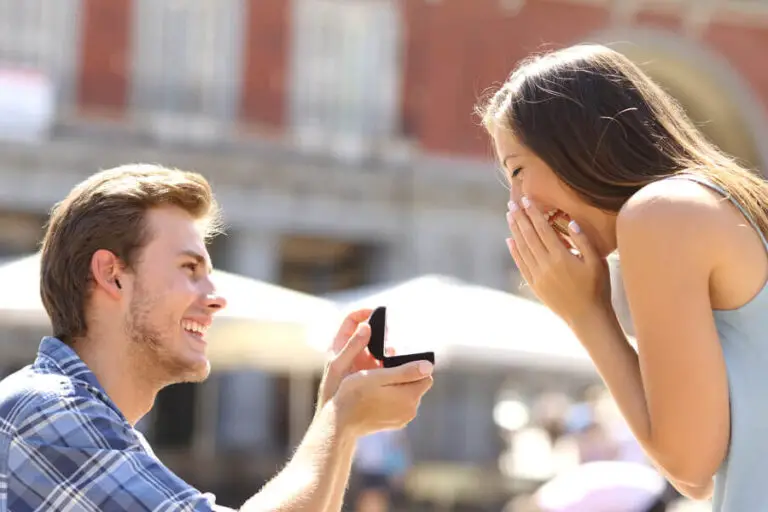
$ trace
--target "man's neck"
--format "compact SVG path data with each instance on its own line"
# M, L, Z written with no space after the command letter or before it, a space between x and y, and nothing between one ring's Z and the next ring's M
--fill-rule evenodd
M157 394L162 386L156 383L146 365L142 364L138 361L140 357L132 347L130 341L117 340L113 343L105 336L99 336L98 340L85 338L74 343L73 348L94 375L109 397L116 405L131 425L135 425L151 409ZM144 368L141 372L137 372L136 368Z

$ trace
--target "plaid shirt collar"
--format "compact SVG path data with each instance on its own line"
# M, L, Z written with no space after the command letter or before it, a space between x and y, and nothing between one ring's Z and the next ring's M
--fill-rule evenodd
M43 337L40 345L34 367L46 373L63 375L81 383L97 397L118 413L123 420L128 421L119 409L109 397L95 375L79 356L72 347L55 337Z

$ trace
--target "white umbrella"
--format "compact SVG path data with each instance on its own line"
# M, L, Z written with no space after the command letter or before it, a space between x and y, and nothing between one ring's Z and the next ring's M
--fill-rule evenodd
M580 465L557 476L542 486L535 494L534 499L538 509L544 512L577 512L581 511L602 512L645 512L665 493L666 481L656 470L647 465L632 462L614 461L597 461Z
M437 367L472 364L513 366L518 365L547 367L592 372L592 365L585 350L565 323L541 304L503 291L466 283L451 277L436 275L427 275L394 285L371 287L328 295L345 309L365 307L387 306L387 321L391 343L399 353L433 350L436 354Z
M210 359L215 370L242 368L283 371L318 371L324 364L325 354L307 342L314 325L326 323L329 318L337 319L338 311L331 301L221 270L214 270L212 278L218 290L228 301L228 307L216 316L208 335ZM34 254L0 265L0 281L8 292L0 296L0 325L8 327L35 327L48 330L50 323L41 301L39 289L40 255Z

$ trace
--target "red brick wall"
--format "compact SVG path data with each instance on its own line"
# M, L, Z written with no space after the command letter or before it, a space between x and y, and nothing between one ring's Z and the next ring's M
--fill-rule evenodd
M418 141L424 150L438 153L485 156L490 154L489 141L477 124L473 108L481 94L489 87L504 80L517 62L531 52L576 43L611 24L609 13L602 7L556 0L528 0L517 15L505 15L498 0L475 0L466 2L457 0L401 0L405 30L405 71L403 109L404 128L407 135ZM701 42L714 52L726 57L751 85L768 107L768 66L762 65L765 50L768 46L768 23L764 24L766 28L751 28L716 21L705 33ZM679 18L672 10L646 10L635 14L633 25L674 32L682 30Z
M736 69L762 100L763 104L768 110L768 67L766 63L766 52L768 52L768 23L763 27L734 25L725 23L713 23L704 35L704 40L707 45L729 61L730 65Z
M245 38L241 111L241 119L246 123L279 127L284 125L288 84L286 79L289 63L291 0L246 0L246 14L247 26Z
M86 112L96 112L119 116L123 114L128 103L131 62L131 38L133 14L133 0L83 0L82 5L80 42L81 46L78 74L78 102L81 109Z
M610 24L609 13L600 7L558 0L527 0L519 13L512 15L503 12L500 0L399 0L404 26L404 93L402 107L404 131L427 151L463 155L489 155L488 142L473 113L474 106L487 88L503 80L519 60L534 51L575 43ZM241 119L244 123L279 128L284 125L288 98L291 30L291 0L246 0L246 31L244 44ZM87 111L98 110L122 114L128 102L131 64L132 0L83 0L81 47L78 96L80 106ZM701 42L730 61L768 106L768 67L762 65L765 50L768 46L768 22L761 28L723 20L714 22L702 35ZM676 32L681 29L674 13L643 11L636 16L635 25Z
M516 63L531 52L574 41L584 34L597 30L606 23L607 13L600 8L564 3L529 0L517 15L507 15L501 9L499 0L443 1L429 3L424 0L401 0L406 37L406 58L403 116L407 133L419 141L424 150L451 154L490 154L487 137L483 134L473 113L474 106L486 88L505 79Z

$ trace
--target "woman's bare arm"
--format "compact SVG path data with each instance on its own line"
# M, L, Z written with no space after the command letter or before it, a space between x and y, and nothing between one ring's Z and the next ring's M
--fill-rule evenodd
M647 453L682 492L704 494L711 490L711 480L727 451L730 421L727 375L710 303L709 286L715 255L707 234L707 218L717 214L707 202L688 195L681 197L655 197L652 192L630 200L619 216L617 228L623 280L638 342L638 353L632 349L612 312L598 313L574 323L572 327L587 349L636 437Z

